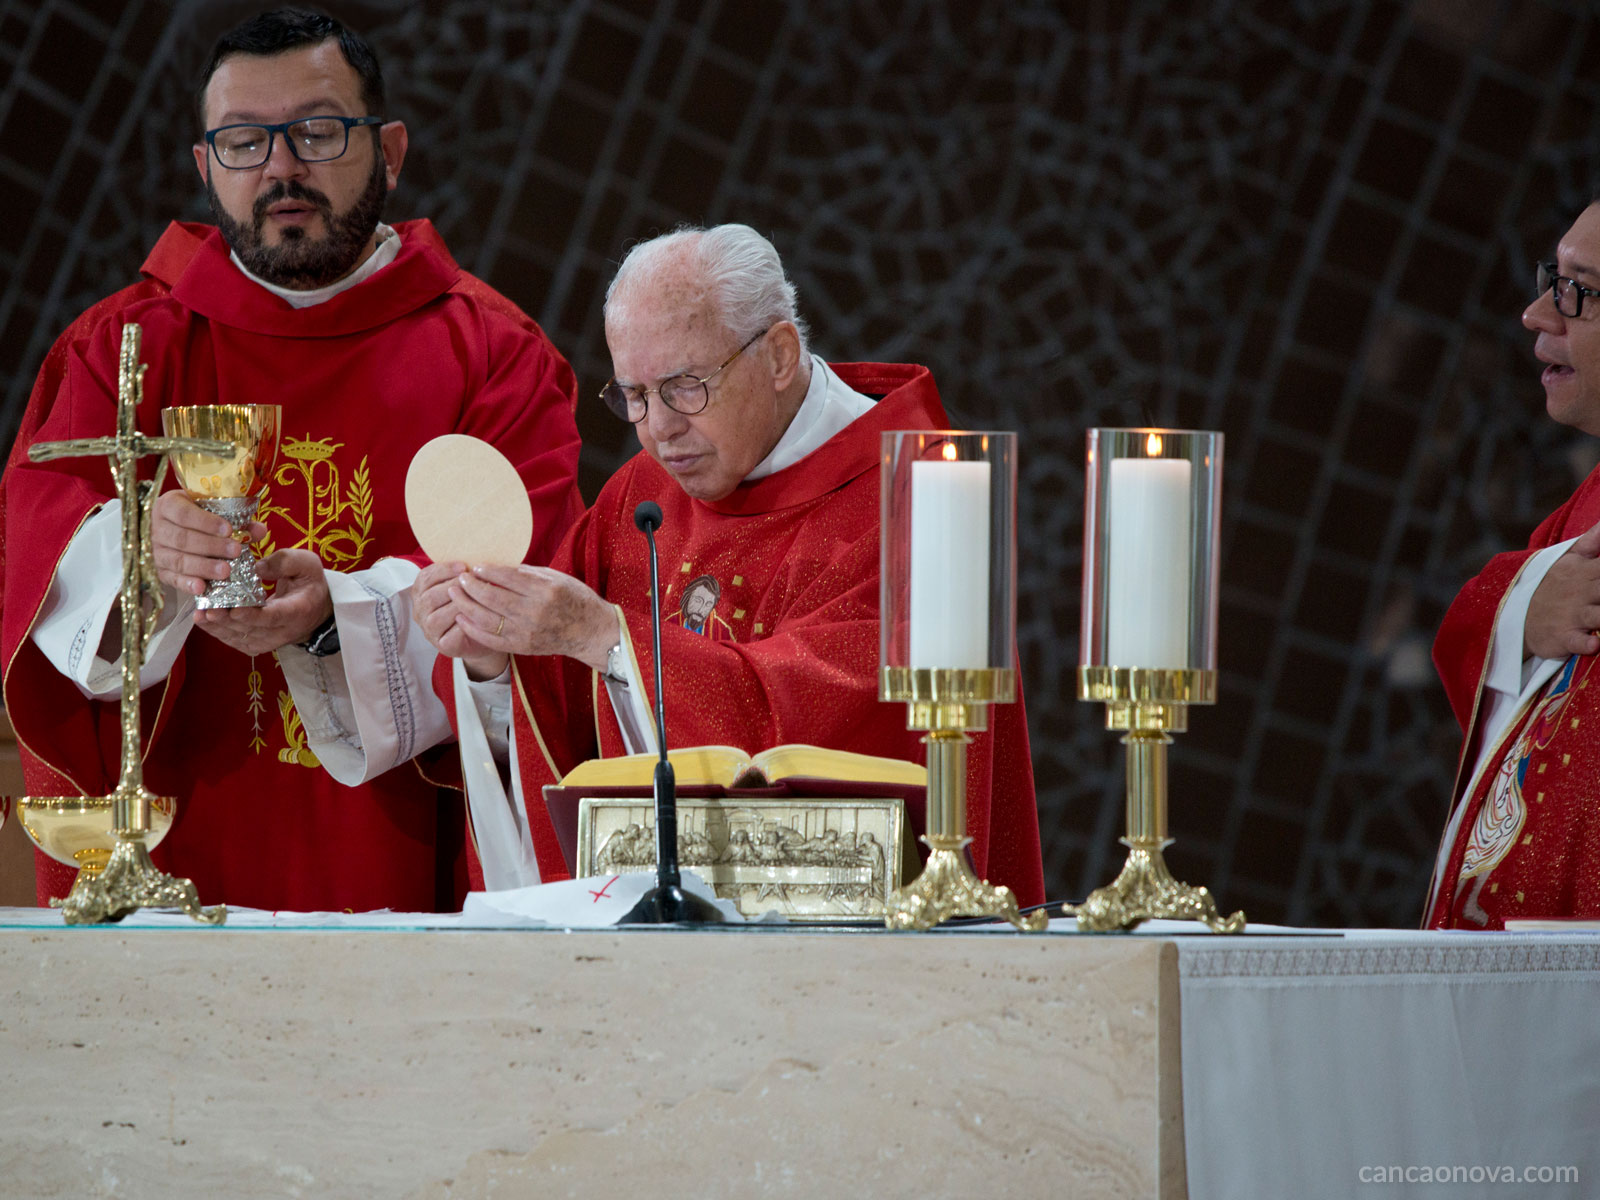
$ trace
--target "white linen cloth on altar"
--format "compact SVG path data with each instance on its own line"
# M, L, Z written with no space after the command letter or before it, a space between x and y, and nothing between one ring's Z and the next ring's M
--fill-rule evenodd
M1287 944L1282 938L1178 938L1186 1159L1190 1200L1282 1200L1286 1197L1410 1196L1578 1198L1600 1194L1600 934L1475 934L1349 930L1342 938ZM1444 1167L1451 1182L1429 1187Z

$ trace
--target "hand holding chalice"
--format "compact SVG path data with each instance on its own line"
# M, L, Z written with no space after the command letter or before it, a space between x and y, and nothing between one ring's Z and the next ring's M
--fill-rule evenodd
M172 452L170 461L184 492L204 510L228 519L235 539L244 544L244 552L232 561L229 579L209 581L204 594L195 600L198 609L253 607L262 605L267 597L256 573L257 557L251 549L249 529L258 508L260 494L275 463L280 438L281 408L275 405L215 405L171 407L162 410L163 430L168 436L212 439L234 443L234 453L223 457L187 452Z

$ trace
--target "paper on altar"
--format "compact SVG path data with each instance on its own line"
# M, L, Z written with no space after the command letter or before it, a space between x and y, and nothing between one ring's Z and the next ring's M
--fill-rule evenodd
M607 927L617 924L656 883L654 870L614 875L603 875L490 892L470 892L461 913L462 924L505 926L531 924L568 928ZM711 887L692 871L681 871L683 889L713 903L729 922L746 921L733 902L717 899Z

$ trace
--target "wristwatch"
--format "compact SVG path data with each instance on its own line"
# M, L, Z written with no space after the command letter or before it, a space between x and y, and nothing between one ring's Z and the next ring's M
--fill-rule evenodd
M340 641L335 617L331 615L323 622L299 645L314 657L323 658L339 653L340 649Z
M627 663L623 645L620 641L608 651L604 672L601 673L607 681L624 687L628 687L628 678L626 672Z

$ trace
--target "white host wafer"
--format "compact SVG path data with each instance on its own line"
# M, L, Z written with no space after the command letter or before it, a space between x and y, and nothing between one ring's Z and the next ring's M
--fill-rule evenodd
M434 438L419 449L409 465L405 488L405 500L409 523L422 550L435 562L462 562L470 566L520 564L526 556L533 536L532 512L526 489L513 465L489 443L468 435L450 434Z

